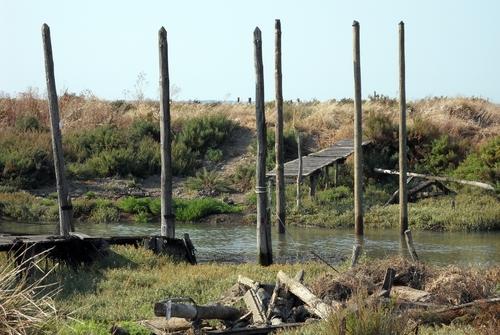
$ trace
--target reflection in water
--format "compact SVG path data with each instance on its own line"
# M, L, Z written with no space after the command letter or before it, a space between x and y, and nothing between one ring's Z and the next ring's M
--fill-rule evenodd
M500 232L477 233L449 232L443 233L414 231L413 238L420 259L427 262L442 264L450 263L487 265L500 263ZM333 230L309 227L287 227L287 235L279 235L273 230L272 235L274 258L276 262L293 262L314 259L313 251L333 264L350 257L355 237L351 230L339 229ZM255 227L250 225L178 224L176 228L177 237L188 232L197 250L197 256L200 261L239 262L255 262L256 254ZM366 230L363 242L363 249L370 257L381 257L407 254L405 243L400 237L399 230ZM124 224L77 224L76 228L79 232L94 236L139 235L159 234L159 224ZM32 234L53 233L56 225L27 224L0 222L0 232Z

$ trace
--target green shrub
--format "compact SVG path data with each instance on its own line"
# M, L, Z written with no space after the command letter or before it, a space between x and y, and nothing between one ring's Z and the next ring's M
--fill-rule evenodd
M95 202L95 206L92 211L88 219L90 222L97 223L105 223L116 222L120 220L120 215L118 210L111 201L102 199L97 199Z
M255 185L255 181L256 169L255 164L251 163L244 163L246 164L241 164L237 166L232 178L233 183L242 191L246 191L250 189Z
M198 199L187 200L179 199L174 202L175 211L175 215L176 219L180 221L191 222L196 221L211 214L234 213L242 211L239 207L227 204L219 200L212 198L196 198Z
M500 191L500 136L497 136L479 148L479 150L471 153L465 159L458 167L454 173L455 176L466 179L483 181L495 184L497 191Z
M29 131L35 131L42 130L42 127L40 122L39 119L33 116L23 116L19 118L18 118L15 123L15 128L16 130L24 132Z
M150 138L156 141L156 142L160 142L160 126L159 122L154 122L149 120L135 119L130 128L130 138L139 141L146 137Z
M462 158L459 145L447 135L441 135L440 137L432 141L430 147L430 151L426 157L417 165L416 169L423 172L438 175L449 172L454 169Z
M189 189L197 191L201 194L210 196L217 195L221 193L229 191L229 186L225 179L216 171L210 171L205 168L201 169L203 170L197 172L195 177L189 177L185 184Z
M218 149L209 148L206 153L204 158L211 162L216 163L222 161L223 157L223 153L222 150Z

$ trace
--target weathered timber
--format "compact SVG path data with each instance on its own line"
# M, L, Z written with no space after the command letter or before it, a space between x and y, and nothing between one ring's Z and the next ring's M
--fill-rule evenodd
M445 194L457 194L445 186L442 182L435 180L427 180L417 184L416 186L410 189L407 193L407 199L412 201L416 199L419 192L421 192L430 187L435 186L441 190ZM396 190L389 200L385 203L385 207L387 205L396 203L399 194L399 190Z
M168 58L168 50L167 33L163 26L159 32L159 48L160 88L160 131L161 175L161 235L171 238L175 238L175 219L172 208L172 172L171 149L171 140L170 97Z
M363 190L362 179L362 108L361 77L360 54L360 42L359 23L356 21L353 22L353 56L354 78L354 213L355 235L359 236L363 236L363 205L362 194Z
M71 231L72 207L69 201L69 194L68 187L65 175L65 167L63 153L61 134L61 125L55 79L53 58L51 40L50 29L47 24L43 24L42 29L42 34L45 62L46 80L48 97L53 156L57 190L59 211L59 223L58 230L60 235L67 237Z
M393 268L388 268L385 275L381 291L379 294L379 297L389 297L390 295L394 280L396 272Z
M169 319L165 319L164 317L158 317L153 319L148 320L140 321L140 324L147 328L151 331L156 335L163 335L170 334L173 332L181 331L185 331L191 329L193 325L191 322L183 318L177 318L173 317Z
M320 299L313 294L310 290L301 283L291 278L282 271L279 271L277 275L278 279L288 288L290 292L300 299L311 308L315 315L319 316L320 318L325 319L333 312L341 307L341 304L337 302L332 303L332 306L325 303Z
M269 223L267 217L267 211L266 174L265 169L267 150L265 111L264 100L264 81L262 55L262 41L260 28L256 27L254 31L254 47L256 82L256 98L255 102L256 118L257 140L256 186L257 200L257 244L258 262L260 265L267 266L273 264L271 237Z
M309 194L310 198L314 200L316 197L316 190L318 182L319 177L318 173L314 173L310 175L310 187Z
M412 302L426 302L430 299L431 295L430 293L425 291L419 290L406 286L393 286L392 289L391 295L398 297L398 298Z
M155 316L162 316L168 319L173 318L171 317L183 318L187 320L209 320L213 319L226 320L235 320L239 318L241 314L239 309L232 307L214 304L215 305L199 305L184 303L179 303L169 300L155 303L154 308L154 312Z
M448 177L436 176L429 175L409 172L408 171L407 176L408 176L426 179L433 180L448 182L460 183L461 184L473 186L481 188L488 190L494 190L494 187L491 185L486 183L475 181L471 181L453 178ZM397 171L378 168L375 168L374 171L379 173L397 175L400 173Z
M353 250L351 260L351 268L355 267L361 254L362 248L360 244L357 243L353 245Z
M399 179L399 193L400 215L399 219L400 227L400 233L403 234L408 228L408 207L407 203L408 199L407 188L407 143L406 120L406 99L405 76L405 45L404 24L401 20L399 24L399 105L400 109L399 118L399 168L400 172Z
M252 314L252 318L254 323L266 323L267 319L265 311L265 307L263 303L259 297L258 298L257 292L253 289L249 289L243 297L244 302L248 309Z
M281 24L278 18L275 22L275 94L276 96L275 101L276 113L275 136L276 181L276 224L278 229L278 233L282 234L285 233L286 212L285 209L286 205L285 194L284 159L283 117L283 104L282 81L281 41Z
M406 230L404 233L405 238L407 246L409 250L411 257L413 261L418 261L418 258L414 245L411 232L410 230Z
M285 318L290 314L290 310L294 303L294 299L290 292L284 289L284 285L277 278L273 292L271 296L267 310L266 316L269 321L270 319L272 324L278 324L282 323ZM301 283L303 282L305 272L302 268L296 274L293 279Z

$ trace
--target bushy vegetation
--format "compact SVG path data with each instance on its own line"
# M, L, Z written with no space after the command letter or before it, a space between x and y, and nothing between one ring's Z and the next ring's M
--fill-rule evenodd
M242 207L227 204L214 198L202 197L203 198L187 199L174 199L173 207L176 220L187 222L193 222L213 214L236 213L241 211ZM117 205L122 211L126 213L138 215L139 221L148 220L159 215L160 213L160 198L142 198L128 197L120 200Z
M127 197L115 201L101 198L81 197L73 201L73 211L75 220L82 222L101 223L107 223L130 219L139 222L146 222L159 218L161 206L159 198L149 198ZM4 217L21 222L53 222L58 220L58 209L56 199L37 197L26 192L15 192L13 193L0 193L0 217ZM175 199L173 204L176 220L194 222L213 214L236 213L242 211L242 207L225 203L217 199L204 197L193 199Z
M122 176L144 177L159 173L160 169L159 126L156 122L138 119L127 128L114 125L103 125L91 129L75 130L63 135L63 142L65 159L69 176L77 178L88 178ZM49 133L38 131L39 126L33 117L18 119L19 125L2 133L0 137L0 184L14 186L20 188L34 188L54 180L53 161ZM177 175L190 175L200 166L206 153L208 159L216 161L221 159L221 152L217 149L225 140L236 125L223 115L215 114L214 115L198 117L178 121L174 128L172 151L173 172Z
M200 195L209 196L215 196L225 192L229 192L229 183L216 171L210 171L204 168L200 171L198 171L194 177L189 177L185 184L189 189L197 191Z

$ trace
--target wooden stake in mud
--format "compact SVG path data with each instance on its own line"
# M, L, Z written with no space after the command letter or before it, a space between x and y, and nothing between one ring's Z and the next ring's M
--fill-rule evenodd
M275 145L276 163L276 208L278 232L282 234L285 233L285 221L286 217L285 206L284 156L283 121L283 106L282 83L281 45L281 27L280 20L275 20L275 87L276 97L275 101L276 105Z
M67 237L71 229L72 209L69 199L68 187L65 175L65 167L64 162L61 136L58 100L56 89L53 58L50 33L50 29L47 24L43 24L42 29L42 33L45 61L46 80L49 104L49 109L51 126L52 144L55 173L59 207L59 225L58 230L60 235Z
M297 142L298 156L298 171L296 183L296 204L297 210L300 210L301 204L301 193L302 171L303 167L302 166L302 156L301 141L301 137L300 132L297 132L297 136L296 138Z
M267 218L267 210L266 174L266 128L265 117L264 94L264 83L262 53L262 42L260 29L257 26L254 31L254 49L256 80L256 97L255 101L256 111L257 149L256 180L257 206L257 238L258 260L259 264L266 266L272 264L272 249L269 225Z
M170 238L175 238L175 218L172 209L172 184L171 139L170 108L169 76L168 63L168 53L167 32L163 26L159 31L159 57L160 79L160 127L161 161L161 235Z
M399 135L399 167L400 171L399 178L399 193L400 215L399 221L400 223L400 233L403 234L408 228L408 209L407 202L408 198L407 187L407 155L406 148L407 144L406 121L406 101L405 78L405 56L404 33L404 24L401 20L399 24L399 98L400 102Z
M355 95L354 106L355 111L354 118L354 205L355 227L355 234L359 236L363 236L363 206L362 193L363 191L362 180L362 115L361 82L360 59L359 23L356 21L353 22L353 54L354 76Z
M415 249L413 241L412 234L410 230L406 230L404 233L404 234L406 241L407 246L411 257L414 262L418 261L418 256Z

